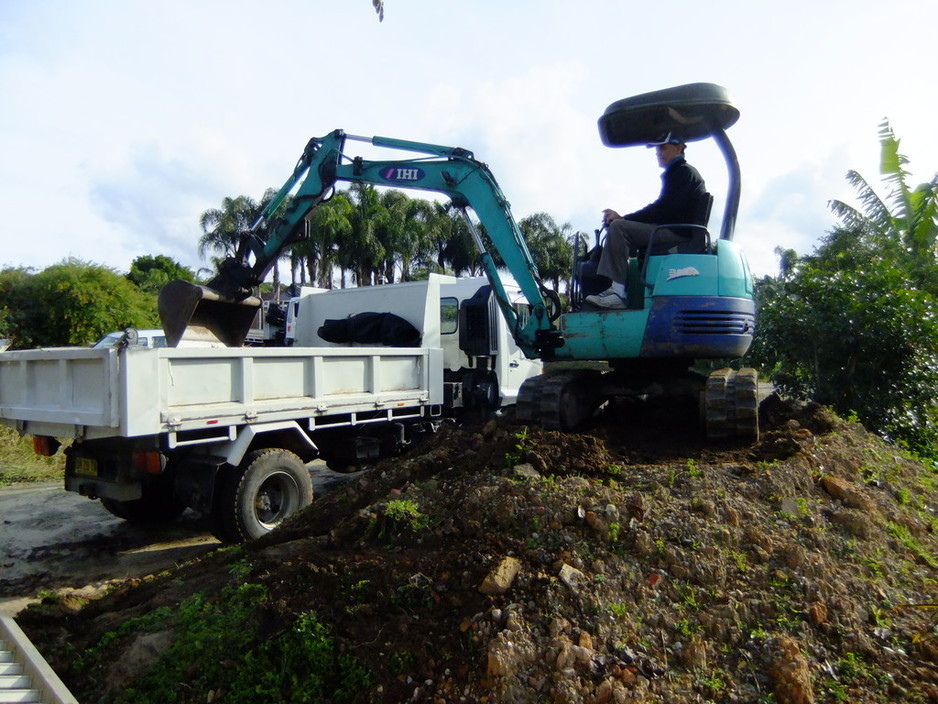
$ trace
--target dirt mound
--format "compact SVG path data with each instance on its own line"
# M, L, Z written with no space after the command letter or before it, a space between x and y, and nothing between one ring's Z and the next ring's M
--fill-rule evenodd
M127 584L84 606L44 603L21 614L20 622L82 701L241 702L643 702L938 702L938 640L932 610L938 566L933 472L853 424L842 423L822 407L793 405L772 397L761 408L767 431L756 445L709 447L691 423L663 424L637 406L615 409L578 434L559 434L494 421L474 429L446 427L407 456L381 465L348 486L319 500L277 532L247 547L225 549L161 575Z

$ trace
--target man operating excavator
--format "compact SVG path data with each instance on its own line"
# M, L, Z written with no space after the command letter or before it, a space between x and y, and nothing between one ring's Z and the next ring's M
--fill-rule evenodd
M664 169L662 176L662 188L657 200L635 212L623 215L611 209L603 210L603 221L609 231L598 266L597 273L612 280L610 287L603 292L585 297L587 302L602 308L623 309L628 307L626 286L629 258L634 251L648 246L651 233L659 225L688 223L697 224L700 202L708 197L704 181L698 171L686 162L684 155L686 146L683 137L669 131L647 146L655 148L659 166ZM687 241L686 235L666 228L655 232L654 246L665 248Z

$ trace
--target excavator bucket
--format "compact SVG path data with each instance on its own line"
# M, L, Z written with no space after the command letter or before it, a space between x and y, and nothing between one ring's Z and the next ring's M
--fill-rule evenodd
M176 347L181 340L223 344L228 347L239 347L243 345L261 303L257 297L250 297L240 300L225 297L213 289L181 280L174 280L161 290L158 301L158 311L169 346Z

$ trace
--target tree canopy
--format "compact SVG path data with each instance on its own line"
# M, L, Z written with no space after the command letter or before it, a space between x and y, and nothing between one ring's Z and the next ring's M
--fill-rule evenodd
M108 332L130 327L153 327L158 325L154 296L141 291L126 277L109 268L70 258L34 274L24 269L6 269L0 273L0 288L3 292L3 322L5 335L11 339L15 347L88 345Z
M142 290L158 293L167 283L177 279L195 281L195 274L188 268L164 255L142 255L133 260L130 270L126 276L129 281Z
M480 275L482 271L479 255L462 214L450 205L412 197L399 190L379 189L369 184L355 183L347 190L338 191L308 215L306 236L291 244L285 256L290 258L293 283L302 285L308 283L331 289L335 272L342 287L352 284L363 286L422 278L432 271L457 275ZM538 213L522 220L519 224L541 277L559 290L569 278L572 262L571 227L567 225L560 226L546 213ZM224 199L222 208L205 211L200 220L204 233L200 243L200 252L216 251L227 257L235 251L239 233L247 229L247 222L257 218L273 190L269 189L264 201L258 203L246 196ZM485 228L479 225L480 235L486 240Z
M854 413L869 428L931 457L938 457L938 269L936 263L938 177L913 188L908 183L907 161L887 121L880 126L881 174L887 193L882 198L868 181L853 170L846 177L858 194L858 208L836 200L829 204L839 222L810 256L799 257L789 250L781 250L782 270L776 278L768 277L757 283L758 331L749 360L771 372L773 381L784 391L826 404L843 414Z

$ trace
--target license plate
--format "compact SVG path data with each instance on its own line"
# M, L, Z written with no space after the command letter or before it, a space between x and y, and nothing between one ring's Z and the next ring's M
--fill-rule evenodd
M80 457L76 459L75 473L80 475L98 477L98 469L97 462L94 458Z

